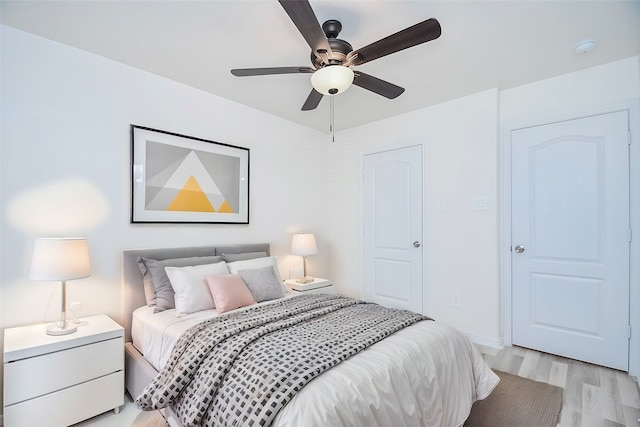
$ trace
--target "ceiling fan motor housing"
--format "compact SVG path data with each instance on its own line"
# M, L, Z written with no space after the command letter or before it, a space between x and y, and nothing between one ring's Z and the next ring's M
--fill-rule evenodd
M337 38L338 35L342 28L342 24L336 20L328 20L322 24L322 28L325 33L328 42L333 54L333 58L329 58L324 52L311 52L311 61L315 68L318 69L328 65L339 65L346 61L348 53L352 52L353 48L351 44L343 40Z

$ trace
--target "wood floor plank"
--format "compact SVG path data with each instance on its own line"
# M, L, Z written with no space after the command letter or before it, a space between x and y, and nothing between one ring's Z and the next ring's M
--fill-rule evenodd
M521 356L510 353L501 353L497 355L494 364L495 364L494 368L501 371L506 372L513 374L517 374L520 367L524 358Z
M584 384L584 373L581 365L569 362L568 364L567 385L565 391L564 399L575 407L582 414L582 391Z
M619 391L622 404L633 408L640 409L640 396L637 384L626 381L627 374L616 370L616 377L618 380Z
M502 351L502 349L498 348L491 347L479 344L476 345L476 346L482 355L490 355L494 356L496 355Z
M617 422L615 422L604 418L602 426L605 427L625 427L625 425Z
M536 380L534 381L548 382L550 372L553 361L552 356L541 352L541 354L538 365L532 374L531 379Z
M485 361L492 369L497 369L495 368L496 364L496 358L497 356L489 354L482 354L483 358Z
M625 418L625 426L627 427L640 426L640 409L623 405L623 409Z
M603 418L619 423L624 423L624 414L621 401L618 384L616 377L615 372L607 369L599 369L602 392L603 406Z
M560 417L559 423L557 427L581 427L582 420L581 413L576 411L568 406L563 406Z
M551 367L549 378L549 384L564 388L566 387L567 374L568 370L568 365L569 364L557 361L553 361Z
M602 423L602 414L603 410L602 405L601 391L600 388L589 384L583 384L582 393L582 427L599 427Z
M522 377L531 379L539 362L540 357L540 353L529 350L524 356L524 358L519 370L516 374Z
M584 383L599 387L600 385L600 376L599 371L600 367L599 366L580 361L572 361L572 362L580 365L582 371Z

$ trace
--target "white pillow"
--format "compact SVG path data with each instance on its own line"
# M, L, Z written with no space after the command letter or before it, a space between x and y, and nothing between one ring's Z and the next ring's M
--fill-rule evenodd
M229 273L226 262L219 262L219 263L182 267L164 267L175 294L176 317L208 309L214 309L215 305L206 281L205 276L215 276Z
M276 257L269 257L257 258L248 260L238 261L227 263L228 268L230 273L235 274L239 274L239 270L248 270L270 266L273 268L277 278L284 292L286 293L287 289L282 280L279 270Z

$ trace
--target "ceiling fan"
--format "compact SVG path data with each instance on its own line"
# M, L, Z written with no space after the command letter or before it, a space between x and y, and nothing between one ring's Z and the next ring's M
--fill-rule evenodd
M311 62L314 67L298 66L260 68L232 69L231 73L238 77L280 74L293 74L304 73L311 74L311 81L313 88L302 107L303 111L313 110L318 106L324 95L334 95L344 92L353 84L390 99L394 99L403 93L406 89L351 68L379 58L438 38L442 34L439 22L433 17L368 45L355 51L348 42L337 38L342 26L338 20L329 20L320 25L311 6L307 0L278 0L311 48Z

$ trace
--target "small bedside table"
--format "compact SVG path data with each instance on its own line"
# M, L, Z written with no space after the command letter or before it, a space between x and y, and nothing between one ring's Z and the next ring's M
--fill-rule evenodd
M47 324L4 329L4 425L8 427L19 426L68 426L112 409L117 413L124 404L124 329L105 314L81 319L76 333L54 337L46 334Z
M295 279L291 279L285 280L285 284L290 291L308 294L333 294L334 292L333 286L329 280L320 278L312 278L315 279L311 282L303 284L304 283L300 283Z

